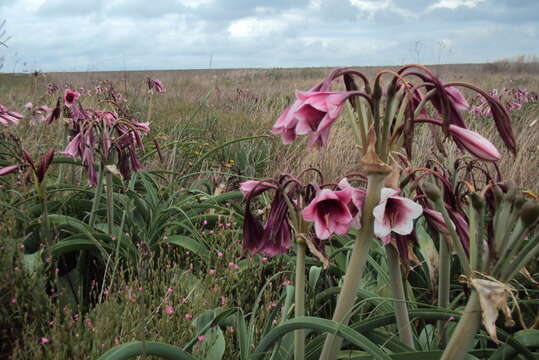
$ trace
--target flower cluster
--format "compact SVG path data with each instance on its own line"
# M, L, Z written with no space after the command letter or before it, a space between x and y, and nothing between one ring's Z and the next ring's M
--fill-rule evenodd
M536 93L528 91L527 89L521 88L504 88L500 91L493 89L490 91L490 95L495 98L504 105L507 111L520 110L523 104L531 102L537 102L539 97ZM485 116L491 116L491 110L484 98L480 96L475 96L473 100L475 104L470 109L470 113L476 117Z
M147 80L148 89L150 93L155 93L153 92L161 93L165 93L166 91L166 89L162 83L159 79L152 79L148 77Z
M117 156L117 167L124 178L129 179L131 172L140 170L141 166L136 153L137 149L144 151L141 137L149 132L149 124L120 118L113 112L84 109L80 105L71 107L72 117L69 124L72 137L64 152L68 156L81 159L86 169L90 185L94 187L97 183L97 177L95 159L96 154L100 157L102 165L112 165L114 157L114 149Z
M333 233L347 235L351 227L361 228L361 215L365 199L366 190L360 187L353 187L345 177L337 184L313 184L303 185L298 179L288 175L283 175L279 180L255 181L248 181L241 183L240 188L247 202L244 224L244 249L251 253L264 253L270 256L285 253L290 247L290 241L292 232L305 231L300 222L313 223L314 227L314 234L309 235L310 240L314 239L319 249L323 244L319 241L329 239ZM391 231L404 236L412 232L414 220L422 214L422 207L413 201L397 195L400 191L383 187L379 204L374 208L375 228L375 235L381 239L385 244L389 243ZM263 226L251 212L250 204L253 199L269 190L275 190L275 196L271 204L266 224ZM297 221L300 214L302 219ZM300 204L307 204L303 208ZM295 222L295 226L290 225Z
M308 135L308 145L319 147L327 145L331 127L342 112L347 100L358 110L358 102L362 99L366 102L366 109L371 115L361 115L365 118L358 124L358 135L362 140L361 146L365 151L367 134L370 128L374 130L377 137L388 144L383 156L392 151L399 151L403 146L411 157L415 124L425 122L440 126L447 136L453 140L459 148L481 159L493 161L500 158L499 152L487 139L467 128L462 112L469 110L469 105L459 87L464 87L477 93L488 107L503 141L510 151L516 152L516 145L509 118L506 108L492 95L467 83L453 83L445 84L426 68L417 65L402 67L384 88L380 84L381 72L377 77L372 89L366 77L356 70L336 69L322 82L307 91L297 91L294 103L286 108L277 120L271 132L281 134L283 143L290 144L300 135ZM347 91L331 91L332 82L340 77L344 78ZM391 108L380 119L380 106L383 102L390 104ZM356 76L364 83L361 91L355 82ZM414 79L419 79L418 84L410 81ZM432 108L426 107L430 103Z

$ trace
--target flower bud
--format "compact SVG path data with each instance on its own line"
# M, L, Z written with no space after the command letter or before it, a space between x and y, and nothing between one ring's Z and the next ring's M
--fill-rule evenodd
M520 215L521 219L526 227L527 227L533 224L538 220L539 216L539 204L538 202L528 201L522 207L520 211Z
M494 186L493 189L493 193L495 201L497 206L499 206L503 199L504 194L502 190L499 186Z
M430 200L436 203L437 202L441 199L441 192L437 185L433 183L425 183L421 186L424 192L429 199Z

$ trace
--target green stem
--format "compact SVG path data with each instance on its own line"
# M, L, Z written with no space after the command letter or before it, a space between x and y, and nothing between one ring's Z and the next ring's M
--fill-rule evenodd
M374 207L379 203L381 190L385 176L381 174L368 175L368 180L367 193L362 214L362 226L356 238L341 290L333 316L332 320L340 323L347 324L349 320L348 316L353 306L357 296L357 291L368 256L369 249L372 241L374 221L373 212ZM328 334L326 338L320 359L325 360L336 359L337 354L342 344L342 338L338 337L333 334Z
M295 317L300 317L305 315L305 244L303 239L300 239L297 243L296 269L295 280ZM294 360L303 360L305 357L305 335L304 330L295 330L295 341Z
M106 179L107 201L107 214L108 234L113 237L114 210L113 195L113 182L112 173L108 172L107 173L105 177Z
M445 224L449 224L447 226L451 240L452 240L452 245L454 246L460 262L466 276L469 277L471 276L471 270L469 262L466 253L458 235L456 232L448 213L442 200L441 199L436 202L437 210L442 213L444 220Z
M500 276L500 281L506 283L513 279L514 276L530 261L539 253L539 232L534 237L529 239L527 244L522 248L516 257L513 262L510 262L508 267L503 271Z
M89 224L90 227L93 227L95 222L97 209L98 208L102 192L103 186L103 176L104 178L103 170L103 166L101 166L98 173L98 179L92 204L92 207L90 215Z
M450 282L451 260L451 251L449 241L446 236L442 236L440 239L439 263L440 263L439 273L438 296L438 305L441 310L447 309L449 305L450 295ZM442 348L447 344L447 336L445 327L446 325L446 321L439 320L438 323L439 342Z
M475 290L473 290L468 301L463 314L456 327L447 346L444 351L441 360L447 360L464 359L471 348L475 339L475 335L479 329L481 318L481 310L479 302L479 298Z
M414 349L414 343L412 330L407 307L406 299L404 291L402 275L399 261L399 257L397 252L393 245L390 244L385 247L389 272L391 292L394 304L397 326L400 339L403 343Z
M50 224L48 215L47 198L46 194L42 187L42 183L38 185L40 189L38 190L40 194L41 203L42 211L42 221L44 236L45 244L48 246L52 245Z

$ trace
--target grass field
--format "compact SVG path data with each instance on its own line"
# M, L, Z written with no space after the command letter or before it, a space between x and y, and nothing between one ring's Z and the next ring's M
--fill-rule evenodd
M112 224L108 221L107 194L101 193L95 206L93 189L88 187L84 168L67 162L53 164L47 175L46 195L52 228L48 245L43 244L41 230L43 211L39 193L28 171L0 178L0 238L0 357L18 359L94 359L115 345L135 340L157 341L183 347L204 359L239 359L238 324L230 320L199 334L200 328L218 314L213 309L241 308L253 333L248 345L257 344L261 336L291 315L290 285L294 278L294 256L242 256L242 231L243 211L239 183L247 179L272 177L316 166L328 181L338 181L344 174L361 171L358 152L348 122L340 121L334 124L327 149L308 149L303 140L287 146L269 131L282 110L293 101L294 91L310 88L324 78L331 69L321 68L297 69L254 69L57 73L33 75L0 74L0 104L25 116L17 126L1 130L0 168L14 159L5 155L22 148L37 159L51 147L61 152L69 142L63 117L51 124L30 125L25 104L54 106L64 87L88 89L93 95L82 95L79 101L86 109L108 109L107 101L95 95L95 87L108 80L126 100L130 113L141 122L149 121L151 132L144 138L145 154L140 157L144 169L136 182L114 177L106 188L114 186ZM539 192L539 102L533 101L510 113L519 151L515 157L506 151L490 118L465 115L471 128L491 140L504 155L498 164L504 180L513 180L522 191ZM433 71L445 81L468 81L484 89L520 88L539 94L539 72L537 64L464 64L432 66ZM358 308L357 321L392 312L383 246L377 243L371 250L369 266L361 284L364 292ZM306 314L330 319L335 299L324 292L339 285L347 257L337 257L328 270L322 270L315 257L308 257ZM432 283L424 260L412 266L407 281L411 309L435 304L437 287ZM539 266L532 264L527 277L521 276L516 286L524 319L528 327L537 328ZM419 166L433 157L435 145L426 125L418 126L419 135L414 145L414 165ZM434 324L418 320L414 324L418 342L424 350L434 348ZM452 281L453 311L465 303L457 295L464 290L455 273ZM166 87L166 93L149 94L145 78L160 79ZM447 141L447 157L439 159L447 164L464 154ZM57 247L49 254L49 247L67 239L79 243L75 257L71 249ZM81 233L103 243L103 251L86 248ZM49 95L47 84L55 83L60 89ZM258 204L261 212L270 205L267 197ZM371 78L380 68L362 68ZM333 241L343 246L346 242L344 235ZM383 330L395 334L392 324ZM85 269L80 266L81 258L87 259ZM159 144L160 157L153 139ZM348 107L345 116L353 115Z

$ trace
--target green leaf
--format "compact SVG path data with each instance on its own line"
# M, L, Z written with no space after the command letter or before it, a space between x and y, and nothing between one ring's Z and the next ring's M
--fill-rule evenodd
M202 243L198 241L183 235L174 235L167 238L167 240L163 240L163 242L168 243L182 247L188 250L206 260L209 259L209 249Z
M518 352L525 356L526 359L530 359L529 352L523 352L521 347L535 348L539 347L539 330L533 329L526 330L522 330L514 334L512 337L513 338L511 342L506 339L507 344L505 344L496 351L488 360L497 360L514 359ZM514 343L520 344L521 348L517 345Z
M443 354L443 350L432 350L430 351L420 351L408 352L389 354L390 359L395 360L439 360ZM354 350L352 351L341 351L339 354L338 359L357 360L368 360L375 359L375 357L369 354L365 354L364 352ZM477 358L469 354L464 360L472 360Z
M204 340L199 342L197 347L194 347L193 354L196 358L207 360L221 360L224 354L225 350L225 340L224 335L221 329L217 326L209 329L203 333Z
M313 289L314 290L315 289L322 270L322 267L320 266L311 266L309 270L309 284L312 290Z
M135 342L131 342L119 345L111 349L97 359L100 360L121 360L133 358L143 355L150 355L159 357L170 360L196 360L189 354L181 349L168 344L153 342L143 342L137 341Z
M262 359L267 353L270 347L284 335L298 329L311 329L317 331L335 334L342 337L351 343L363 349L370 354L377 360L390 360L391 358L382 349L360 333L345 325L330 320L313 317L297 317L275 328L262 338L260 343L253 353L252 360Z

